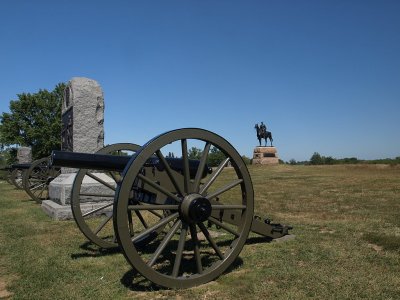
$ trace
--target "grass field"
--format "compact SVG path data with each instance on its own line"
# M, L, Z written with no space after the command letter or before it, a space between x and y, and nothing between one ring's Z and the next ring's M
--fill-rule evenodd
M256 213L263 217L267 216L278 222L292 225L295 238L282 242L267 242L252 234L233 267L216 280L202 286L185 290L168 290L151 285L134 272L119 252L103 252L86 242L73 221L52 221L43 213L38 205L29 199L25 192L16 190L5 182L0 180L0 298L21 299L227 299L358 299L400 299L400 166L375 165L299 166L280 165L271 167L249 166L255 191Z

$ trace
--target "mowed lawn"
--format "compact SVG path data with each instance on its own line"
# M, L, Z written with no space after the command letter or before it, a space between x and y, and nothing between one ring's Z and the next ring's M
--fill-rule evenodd
M185 290L168 290L152 285L133 271L121 253L101 251L86 241L73 221L52 221L44 214L39 206L22 191L18 191L4 181L0 181L0 298L21 299L255 299L358 299L400 299L400 166L378 165L302 166L279 165L271 167L249 166L255 192L256 214L264 218L268 216L274 221L292 225L294 238L279 242L270 242L251 234L246 245L233 266L216 280L205 285Z

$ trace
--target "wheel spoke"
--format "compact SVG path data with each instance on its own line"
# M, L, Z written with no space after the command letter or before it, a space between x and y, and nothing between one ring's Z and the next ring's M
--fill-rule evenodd
M41 190L40 191L39 196L42 197L43 193L47 188L47 186L45 185L43 185Z
M230 159L229 157L220 163L220 164L217 168L213 173L212 177L202 186L199 192L201 194L205 193L211 185L216 179L225 167L229 161Z
M199 223L198 225L201 230L203 233L205 237L209 243L215 251L217 255L218 255L220 259L224 259L222 258L224 257L221 251L211 236L209 232L206 227L205 227L203 223Z
M132 212L130 211L128 211L128 219L129 229L131 233L132 237L134 235L133 222L132 216Z
M155 204L153 205L149 204L151 205L130 205L128 206L128 210L176 210L180 207L177 205L159 205Z
M156 224L149 228L148 228L139 234L135 236L132 240L133 244L134 243L137 241L161 227L165 225L169 222L175 218L179 215L179 213L175 213L171 215L162 219Z
M168 163L163 155L160 150L157 150L156 153L157 157L159 158L163 165L165 169L165 170L169 177L177 192L181 195L183 195L183 193L177 181L177 179L175 175L173 173Z
M88 212L82 215L82 217L85 217L97 212L108 207L113 205L113 202L110 203L105 205L104 205L98 208Z
M194 246L194 258L196 262L197 271L199 274L203 273L203 269L201 259L199 247L199 241L198 239L195 225L193 224L194 225L190 225L190 232L191 236Z
M165 236L160 244L154 253L148 264L150 267L154 265L154 264L165 248L168 243L181 225L183 223L179 220L177 220L169 232Z
M113 172L109 172L109 174L116 183L118 183L118 180L116 176Z
M81 193L78 195L82 196L86 196L99 197L103 197L114 198L114 195L101 194L91 193Z
M108 222L109 222L112 217L112 214L109 214L111 215L107 217L96 229L95 231L94 229L94 234L97 235L100 231L101 230L104 228L107 223Z
M183 165L184 185L184 189L186 193L189 193L190 191L189 187L190 183L190 178L189 163L187 145L187 141L186 139L182 139L181 141L182 155Z
M114 191L116 190L116 188L103 180L92 173L91 172L87 172L86 175L88 175L88 176L102 184L111 189Z
M212 209L215 210L234 209L241 210L247 209L245 205L226 205L218 204L216 205L212 205Z
M148 228L148 226L142 215L139 211L134 211L136 215L137 216L144 227L144 228Z
M212 217L209 217L208 220L218 226L222 228L232 234L236 236L237 237L239 237L239 233L238 233L232 229L216 219Z
M160 218L161 220L163 217L164 216L154 211L151 210L148 212Z
M209 195L207 195L207 198L210 199L214 198L225 192L238 185L242 183L243 181L243 179L238 179L228 184L221 188Z
M181 261L186 239L187 231L187 227L188 227L186 223L183 223L182 225L179 242L178 243L178 247L177 247L175 259L174 264L172 275L173 277L177 277L179 272Z
M167 196L173 199L178 202L181 202L181 199L174 194L173 194L163 187L155 182L152 181L143 175L142 174L138 174L137 177L139 178L157 190Z
M32 185L30 186L30 190L36 190L44 186L45 184L46 183L42 183L37 185Z
M202 156L197 170L194 182L194 192L198 192L199 191L200 181L202 177L206 163L208 155L211 145L211 143L207 142L203 150Z

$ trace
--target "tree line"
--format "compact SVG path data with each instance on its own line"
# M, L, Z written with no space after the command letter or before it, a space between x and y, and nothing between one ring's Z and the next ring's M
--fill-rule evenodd
M317 152L314 152L309 161L298 161L291 159L287 164L296 165L324 165L347 164L400 164L400 156L395 158L389 158L370 160L361 160L355 157L351 157L338 159L331 156L325 156L321 155Z

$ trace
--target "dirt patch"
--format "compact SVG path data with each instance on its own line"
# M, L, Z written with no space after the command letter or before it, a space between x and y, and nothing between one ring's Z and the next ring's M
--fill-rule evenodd
M374 250L378 253L382 252L383 249L384 248L375 244L370 243L369 242L368 247L373 249Z
M11 297L12 295L13 294L6 289L7 283L4 279L0 277L0 299L6 299Z

